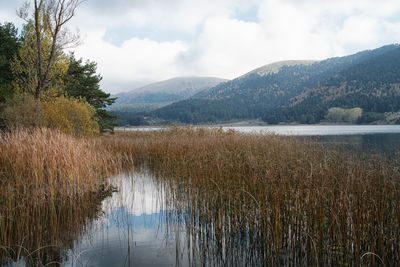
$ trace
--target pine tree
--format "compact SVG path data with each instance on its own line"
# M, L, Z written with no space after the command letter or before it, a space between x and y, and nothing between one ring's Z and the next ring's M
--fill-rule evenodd
M13 77L11 69L11 62L13 58L18 52L19 48L21 44L21 40L18 35L18 31L15 26L11 23L7 23L1 24L0 22L0 103L5 101L8 98L12 97L13 92L11 84Z
M82 59L77 60L72 53L69 60L69 67L64 79L65 89L65 93L69 96L78 98L82 97L96 110L96 114L100 128L102 132L109 130L113 131L114 126L116 126L115 119L117 118L107 112L106 107L111 105L115 102L116 98L110 97L110 94L106 93L100 89L100 82L102 78L99 74L96 74L97 68L97 64L94 62L87 61L83 63Z

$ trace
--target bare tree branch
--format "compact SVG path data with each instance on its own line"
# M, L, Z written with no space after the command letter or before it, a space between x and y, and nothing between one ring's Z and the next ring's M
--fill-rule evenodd
M24 2L20 9L16 10L18 11L16 12L19 17L26 21L30 20L29 19L30 2L26 1L27 2Z
M51 80L49 76L56 63L57 56L62 54L62 50L70 45L77 44L79 39L78 35L73 34L64 26L74 17L77 7L85 0L30 0L25 2L17 12L17 15L29 23L32 23L34 32L35 55L36 83L34 90L34 95L37 101L36 114L36 125L40 125L40 105L42 92L48 85ZM50 40L50 49L43 49L47 44ZM33 8L30 7L33 1Z
M59 52L70 45L74 45L78 43L79 35L71 33L65 26L74 16L77 8L85 0L33 0L33 18L35 34L35 40L37 52L37 74L38 80L35 92L35 98L40 100L43 89L46 88L49 75L54 65L55 58ZM27 0L23 5L18 12L18 15L25 20L29 22L29 16L30 4ZM51 40L50 50L47 52L42 51L42 44L46 35L50 34Z

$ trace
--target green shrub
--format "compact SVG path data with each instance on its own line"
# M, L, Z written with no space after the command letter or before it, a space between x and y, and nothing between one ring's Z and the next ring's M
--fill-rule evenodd
M343 122L346 123L356 123L358 120L362 115L362 109L357 107L356 108L348 109L347 109L335 107L328 110L328 114L325 117L326 121L330 122L339 123Z

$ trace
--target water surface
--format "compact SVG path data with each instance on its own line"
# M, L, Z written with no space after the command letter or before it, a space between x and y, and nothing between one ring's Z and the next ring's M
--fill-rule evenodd
M161 184L156 182L148 172L143 171L133 174L120 175L112 178L113 184L119 188L119 192L115 192L112 196L104 201L102 207L102 216L93 223L91 230L86 233L80 239L75 241L75 247L68 252L68 258L62 265L67 266L167 266L188 266L187 250L184 245L185 233L182 226L178 224L169 225L168 218L174 217L174 211L166 204L165 187Z
M209 126L209 128L221 128L224 130L233 130L244 133L265 134L272 133L280 135L312 136L321 135L319 136L332 135L364 135L373 134L396 133L400 133L400 125L279 125L275 126L225 126L221 127L213 126ZM122 131L158 131L166 129L168 127L118 127L115 129Z
M368 135L373 134L400 133L400 125L292 125L285 125L283 126L265 126L243 127L223 127L223 129L232 129L244 133L256 133L260 134L273 133L281 135L311 136L315 136L317 135L321 136L332 135Z

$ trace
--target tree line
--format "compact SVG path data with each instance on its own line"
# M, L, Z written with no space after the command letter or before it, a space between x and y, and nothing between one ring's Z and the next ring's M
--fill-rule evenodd
M106 131L113 131L116 117L105 109L116 101L111 97L100 88L100 82L102 78L97 72L97 63L76 58L74 54L64 52L65 48L76 45L79 40L79 36L69 31L66 25L73 17L77 8L82 1L76 0L34 0L32 9L28 2L22 6L18 13L21 18L26 22L20 32L11 22L0 23L0 128L5 129L43 127L53 128L77 135L91 135Z

